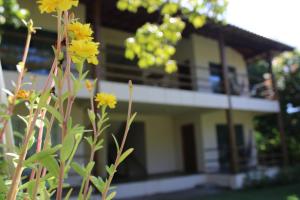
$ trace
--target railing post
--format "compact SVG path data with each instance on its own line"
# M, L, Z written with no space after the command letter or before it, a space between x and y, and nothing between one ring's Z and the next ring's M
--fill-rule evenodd
M228 103L228 107L225 112L226 112L226 118L229 129L229 135L230 155L232 172L234 173L238 173L239 172L238 151L237 147L236 136L233 119L232 105L231 90L229 83L228 72L229 72L227 62L225 48L225 44L224 37L222 33L220 33L219 38L219 42L218 40L219 45L220 57L224 82L224 86L227 97Z
M277 100L279 108L279 112L277 114L277 119L280 136L281 144L281 148L283 159L283 163L285 167L288 166L289 162L288 151L286 139L286 134L284 126L283 117L283 111L280 104L280 98L277 86L276 77L274 76L272 64L272 56L270 52L269 52L267 56L267 60L269 68L269 73L271 74L272 82L272 86L274 91L275 97L276 101Z

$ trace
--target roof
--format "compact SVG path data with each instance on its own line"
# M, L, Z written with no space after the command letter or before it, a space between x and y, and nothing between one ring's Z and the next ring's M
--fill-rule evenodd
M290 51L294 50L294 47L288 45L265 37L259 35L230 24L224 25L219 23L209 22L204 26L200 29L196 29L191 25L189 24L184 32L184 36L187 37L192 33L196 33L200 35L214 39L218 39L221 32L223 34L226 45L232 47L243 55L245 59L250 59L257 56L270 52L277 52ZM134 32L142 25L146 22L157 22L161 20L161 16L157 13L152 14L148 14L145 10L141 9L136 13L132 13L127 11L120 11L116 8L116 4L118 0L105 0L101 2L101 24L106 27L122 30L129 32ZM88 5L92 4L93 0L81 0Z

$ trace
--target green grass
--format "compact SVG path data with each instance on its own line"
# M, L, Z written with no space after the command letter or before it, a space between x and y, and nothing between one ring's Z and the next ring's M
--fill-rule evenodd
M257 189L251 189L240 191L230 191L215 195L210 195L212 196L193 198L189 200L286 200L288 196L293 195L298 195L300 198L300 184L295 184L297 185L277 186L272 187Z

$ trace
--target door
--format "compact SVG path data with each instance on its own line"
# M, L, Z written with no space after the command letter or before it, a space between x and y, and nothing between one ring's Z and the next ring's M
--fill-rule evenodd
M178 70L179 78L178 76L179 88L181 89L188 90L192 90L193 88L193 82L191 70L190 65L186 64L187 65L180 65L178 66Z
M216 128L217 128L217 141L218 147L219 161L220 171L223 172L230 172L230 153L229 134L229 129L228 125L223 124L219 124ZM239 157L242 157L244 152L244 139L243 126L241 125L235 125L234 128L235 128L236 140L238 152Z
M195 129L193 124L189 124L181 127L181 132L182 146L182 150L184 169L185 173L191 174L197 172L197 158L196 154L195 137Z
M135 148L131 155L127 157L125 161L119 166L118 171L114 180L114 181L119 182L130 181L142 179L147 176L146 163L146 147L145 130L145 126L144 122L137 121L132 123L131 128L129 131L127 139L125 145L124 149ZM115 135L116 139L120 144L123 138L124 132L126 126L126 122L120 121L113 121L111 124L111 130ZM108 164L114 163L116 156L116 147L114 139L111 136L108 140L108 145L107 158Z

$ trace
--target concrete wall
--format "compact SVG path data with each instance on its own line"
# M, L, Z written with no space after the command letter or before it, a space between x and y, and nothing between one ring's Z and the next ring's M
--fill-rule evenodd
M201 115L201 121L202 127L201 129L203 141L203 150L205 151L204 155L204 159L215 159L217 162L206 162L204 169L204 171L208 172L212 172L217 171L219 166L218 161L218 151L210 151L210 149L218 149L217 139L216 124L226 124L226 120L225 111L222 111L216 111ZM254 115L250 112L233 111L233 118L234 124L241 124L243 127L244 137L245 141L245 145L249 144L251 138L253 144L255 144L253 130L253 124L252 120Z
M220 52L219 48L218 41L198 35L194 34L191 38L192 41L193 55L194 60L192 62L196 67L195 72L198 79L197 83L199 91L211 92L209 81L209 74L210 76L209 68L209 64L212 63L217 64L221 64L220 56ZM238 77L238 82L248 85L248 80L244 78L246 78L247 73L246 64L244 59L240 53L230 47L226 47L225 52L228 66L234 67L237 73L244 75Z
M176 151L177 147L175 141L175 131L174 122L171 116L165 115L155 115L139 114L136 121L141 121L145 123L146 147L146 158L147 170L148 174L156 174L172 172L180 170L177 164L178 154L177 156ZM111 119L117 121L122 120L126 120L125 115L119 114L115 114L111 116Z
M176 144L177 148L176 149L176 153L178 156L177 164L178 168L182 171L184 170L183 161L184 163L182 151L183 152L182 146L181 133L181 127L188 124L193 124L195 129L195 143L196 147L197 165L198 171L201 172L203 171L204 162L203 157L203 139L201 133L201 128L200 113L194 114L187 113L179 116L176 116L175 121L176 133L175 138L176 136Z
M52 16L55 14L41 14L38 8L38 6L36 2L36 0L21 0L23 1L19 1L20 6L29 10L30 12L30 18L34 21L34 25L37 27L42 27L43 30L52 31L56 31L56 18ZM84 22L85 22L86 18L86 14L85 5L81 4L77 7L72 9L72 12L74 12L76 16L76 18L79 18L79 21Z

